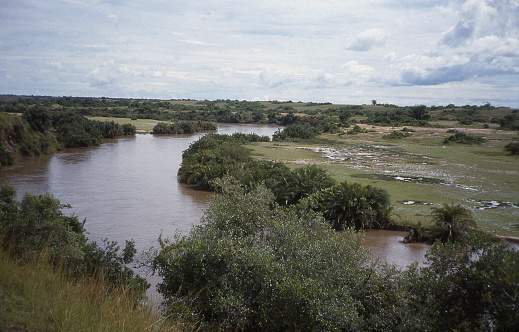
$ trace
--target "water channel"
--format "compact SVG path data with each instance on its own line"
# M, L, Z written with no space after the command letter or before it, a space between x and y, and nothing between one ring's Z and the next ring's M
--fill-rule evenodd
M0 184L11 183L18 189L19 199L27 192L38 194L51 193L64 204L72 205L72 210L81 220L87 218L85 226L89 239L98 242L105 238L118 242L123 245L125 240L134 239L139 252L148 248L156 241L161 232L166 236L173 236L177 231L187 234L192 225L199 221L209 203L209 193L190 189L177 181L177 172L181 162L182 151L203 134L166 136L146 134L133 137L105 140L99 147L87 148L69 149L47 156L21 158L15 165L3 167L0 171ZM415 261L422 261L428 246L423 244L406 244L400 243L405 233L385 231L368 231L365 237L365 243L371 250L373 256L387 262L403 266ZM277 128L272 126L219 124L218 133L231 134L235 132L252 133L271 136Z

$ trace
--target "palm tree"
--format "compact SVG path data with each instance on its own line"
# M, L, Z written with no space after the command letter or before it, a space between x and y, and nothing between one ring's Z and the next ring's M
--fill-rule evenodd
M477 228L476 222L473 218L471 211L459 205L452 203L449 205L444 203L443 207L439 207L433 208L432 216L436 224L440 229L440 233L434 238L439 238L443 243L453 241L466 242L466 231L470 229Z

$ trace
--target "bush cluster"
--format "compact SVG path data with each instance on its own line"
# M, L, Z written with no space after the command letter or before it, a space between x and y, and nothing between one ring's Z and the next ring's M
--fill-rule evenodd
M519 306L517 300L519 293L519 252L484 235L472 233L466 245L436 243L427 257L427 264L421 268L414 264L402 271L370 261L366 251L360 246L361 235L353 232L338 233L322 222L322 216L307 208L278 206L272 193L262 185L248 190L228 177L217 182L221 192L206 213L200 225L194 227L189 235L172 239L159 238L160 247L148 252L152 269L163 279L157 288L164 298L164 305L168 315L186 320L203 330L279 331L284 330L327 331L510 331L519 328Z
M170 123L160 122L154 126L153 131L154 134L189 134L196 133L202 131L212 131L217 129L217 127L214 123L208 122L198 121L196 122L184 121Z
M382 138L387 139L400 139L404 138L409 137L412 135L410 132L406 131L393 131L389 134L385 134L387 135L382 136Z
M0 250L8 251L22 261L43 259L47 258L51 263L67 270L74 276L99 276L114 286L128 287L142 296L149 285L146 280L135 274L126 264L131 263L136 252L133 241L126 241L126 246L121 250L117 243L104 240L104 245L100 246L95 242L88 242L84 230L84 221L80 222L76 216L67 216L63 214L62 209L69 206L63 205L49 194L36 196L29 193L25 194L21 201L16 200L16 189L10 185L0 186Z
M390 224L389 215L391 210L389 196L386 191L372 186L364 186L344 182L338 185L325 170L315 165L308 165L291 170L285 165L268 161L257 161L251 157L250 150L242 143L253 141L255 136L247 137L242 134L226 135L209 134L201 138L184 151L181 166L178 173L181 181L191 185L194 189L211 190L217 189L214 184L216 179L226 176L230 176L238 181L244 187L251 188L259 184L263 184L274 193L276 202L281 205L291 205L296 204L308 198L307 203L316 211L322 212L326 220L332 224L335 229L340 230L352 227L356 229L362 229L375 227L384 228Z
M453 133L455 133L454 134L446 138L445 137L444 143L457 142L457 143L475 145L483 143L486 140L482 137L477 135L471 134L467 134L467 133L456 130L450 130L446 132Z
M293 124L288 126L283 129L276 131L273 136L273 141L280 141L290 139L310 139L314 138L320 134L320 130L318 128L305 124Z

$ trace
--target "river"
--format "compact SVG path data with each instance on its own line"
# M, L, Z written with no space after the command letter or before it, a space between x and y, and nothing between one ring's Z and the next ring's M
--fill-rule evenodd
M88 148L67 149L48 156L21 158L15 165L3 167L0 171L0 184L11 183L18 189L19 199L27 192L38 194L51 193L64 204L72 204L72 211L82 220L86 218L85 226L89 239L98 242L105 238L116 241L123 245L125 240L134 239L139 252L148 248L156 241L161 232L166 236L171 236L178 232L187 234L192 225L199 221L208 205L209 193L190 189L177 181L177 172L181 162L182 153L191 143L203 135L158 135L146 134L133 137L104 140L100 146ZM367 231L364 243L371 249L372 254L384 261L403 266L415 261L422 261L428 246L423 244L406 244L400 243L405 233L385 231ZM235 132L252 133L271 136L277 128L272 126L225 124L219 124L217 133L230 134Z

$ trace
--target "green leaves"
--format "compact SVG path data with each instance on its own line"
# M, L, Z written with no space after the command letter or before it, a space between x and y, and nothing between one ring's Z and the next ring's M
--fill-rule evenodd
M345 228L364 229L373 227L375 222L381 224L387 221L391 208L388 194L382 189L370 186L364 187L357 183L351 184L342 181L342 183L316 193L312 198L314 204L314 210L322 212L325 219L331 223L332 227L337 230L344 230Z

